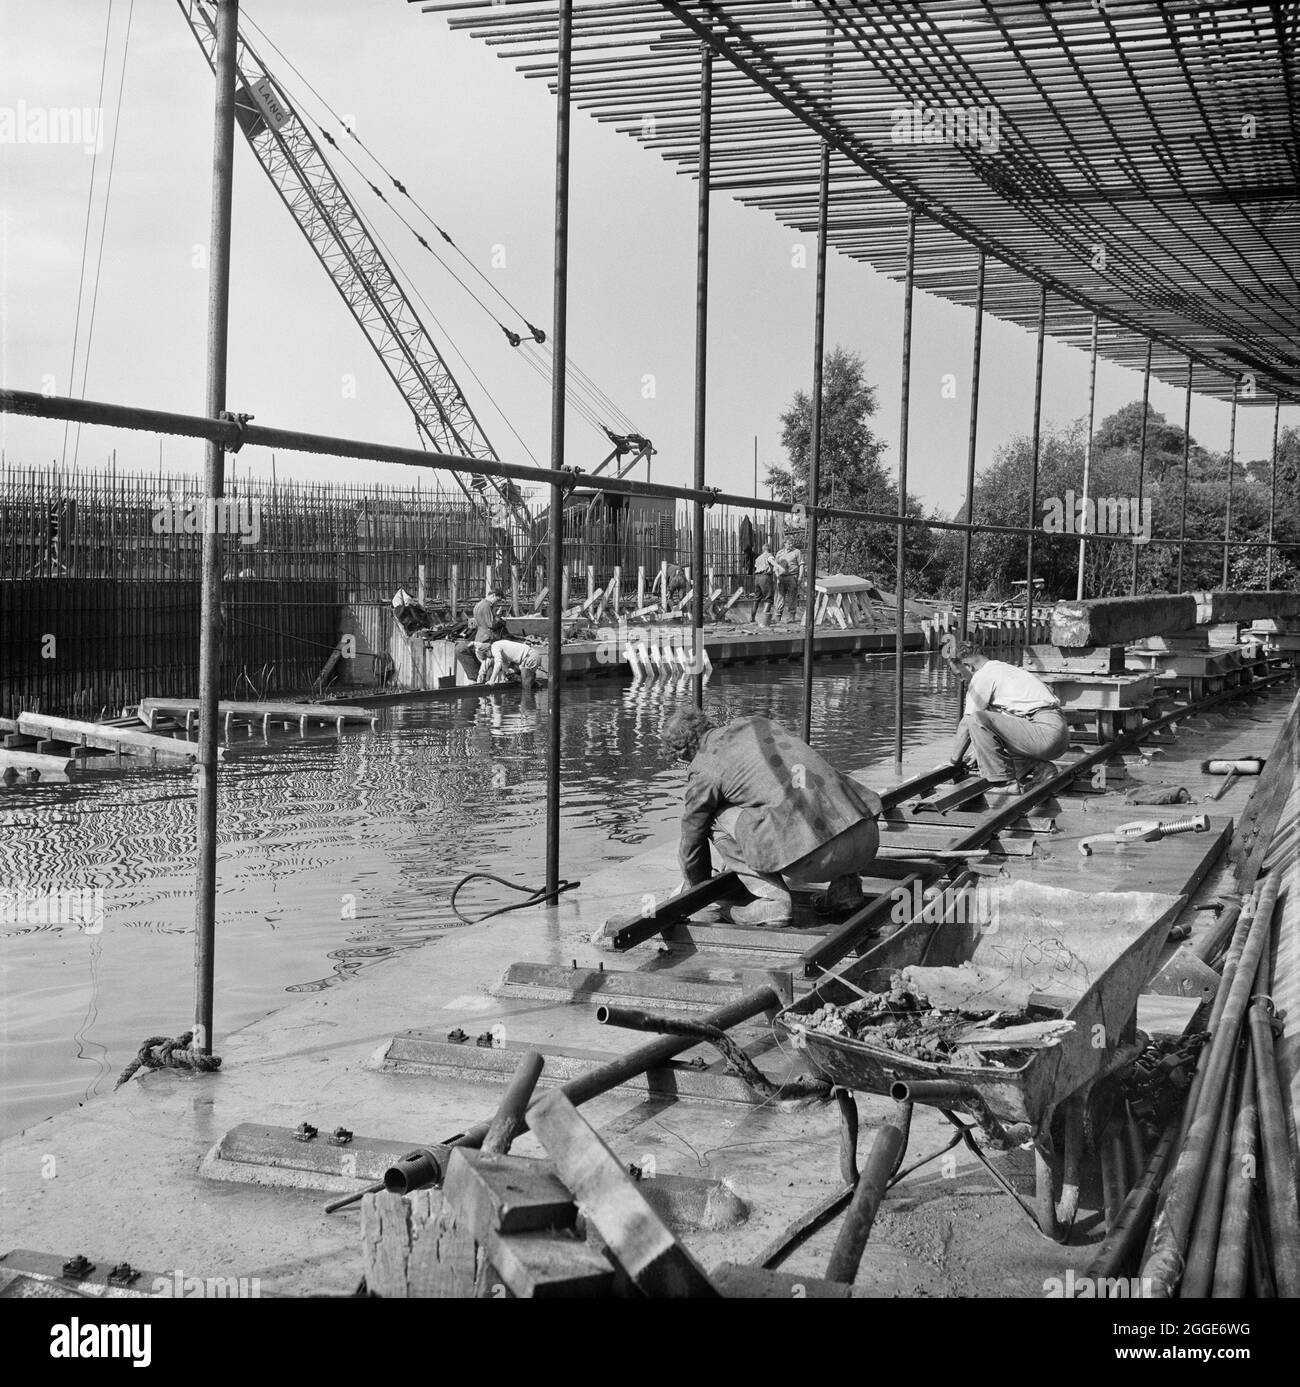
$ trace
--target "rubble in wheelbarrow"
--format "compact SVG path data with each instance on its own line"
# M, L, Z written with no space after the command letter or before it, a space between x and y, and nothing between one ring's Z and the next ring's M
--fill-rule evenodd
M1074 1022L1062 1019L1060 1008L1026 998L1023 1004L997 1007L939 1007L903 972L892 973L889 990L842 1005L828 1004L809 1014L805 1023L810 1030L862 1040L925 1061L974 1068L1015 1068L1024 1064L1033 1050L1053 1047L1074 1029Z

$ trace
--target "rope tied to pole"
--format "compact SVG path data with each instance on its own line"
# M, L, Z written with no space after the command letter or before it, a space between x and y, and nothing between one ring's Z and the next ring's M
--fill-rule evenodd
M136 1056L124 1069L114 1085L115 1091L126 1083L141 1069L182 1068L202 1072L215 1072L223 1063L220 1057L192 1049L193 1031L186 1031L177 1037L153 1036L142 1042Z

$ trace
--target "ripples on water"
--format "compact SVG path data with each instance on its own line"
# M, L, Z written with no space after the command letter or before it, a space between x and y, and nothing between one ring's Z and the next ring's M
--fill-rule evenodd
M344 983L366 966L460 926L448 905L451 890L464 874L481 869L529 884L544 879L546 699L526 709L516 689L480 698L386 706L377 732L283 741L223 764L220 777L216 1013L218 1038L302 994ZM94 935L73 924L0 924L0 990L4 1013L0 1065L0 1134L8 1134L110 1086L144 1036L186 1030L192 1016L194 795L186 772L95 773L74 784L0 788L0 884L28 891L102 889L105 927ZM624 690L607 683L564 690L561 873L580 879L674 836L685 768L667 763L657 741L664 719L690 698L686 689ZM888 755L892 745L892 660L819 663L814 693L813 743L846 771ZM798 664L722 670L706 691L706 707L727 717L761 712L799 727L801 694ZM906 724L909 744L931 740L952 728L956 696L953 678L935 661L915 657L906 663ZM470 916L519 898L488 882L474 882L457 900Z

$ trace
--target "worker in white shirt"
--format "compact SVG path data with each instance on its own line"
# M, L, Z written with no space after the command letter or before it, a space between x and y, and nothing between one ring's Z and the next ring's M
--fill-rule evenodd
M1070 729L1050 688L1028 670L997 660L991 660L979 646L963 640L947 658L952 671L968 681L964 715L954 742L952 761L960 765L972 747L980 775L990 782L993 796L1019 795L1056 773L1051 761L1067 749Z
M504 682L508 670L519 669L524 688L531 688L537 670L542 667L538 647L522 641L507 639L498 639L491 644L492 669L489 683L494 684Z
M756 620L760 611L764 612L764 626L770 622L777 575L777 563L769 543L765 541L754 563L755 583L755 594L751 620Z

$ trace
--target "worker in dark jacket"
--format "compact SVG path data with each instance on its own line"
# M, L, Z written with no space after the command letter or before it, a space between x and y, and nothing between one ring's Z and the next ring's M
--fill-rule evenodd
M499 588L492 588L473 608L474 638L474 652L479 661L478 683L487 682L492 668L492 643L508 635L502 615L504 595Z
M770 718L749 715L719 728L701 710L691 709L675 714L664 727L663 742L681 759L689 760L679 855L684 889L709 879L712 869L710 846L719 859L720 870L735 870L755 901L730 908L730 920L740 924L777 926L791 923L793 903L785 880L830 883L825 906L832 912L847 912L865 903L860 878L873 862L879 841L876 819L883 807L876 793L839 773L823 757Z

